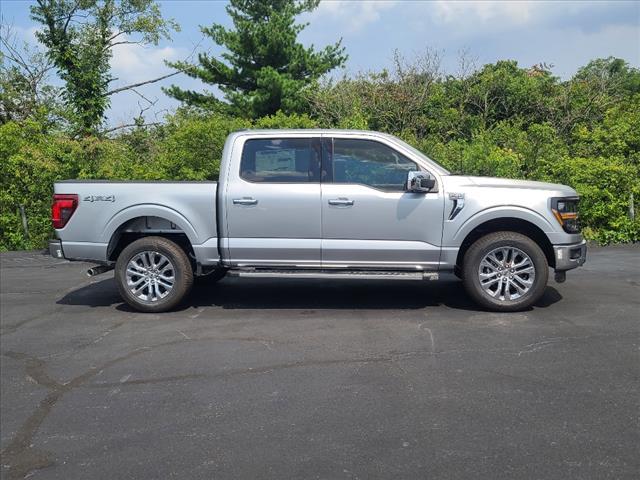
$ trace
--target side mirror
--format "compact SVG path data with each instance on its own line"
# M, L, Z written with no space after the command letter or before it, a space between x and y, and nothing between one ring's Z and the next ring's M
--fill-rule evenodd
M436 184L436 180L429 173L417 171L409 171L407 179L407 191L415 193L425 193L430 191L434 188Z

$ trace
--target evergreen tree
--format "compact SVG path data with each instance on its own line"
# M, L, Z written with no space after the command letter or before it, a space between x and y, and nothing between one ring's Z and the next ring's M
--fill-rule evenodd
M347 58L340 41L317 52L313 46L306 48L297 41L297 35L309 24L296 24L295 19L300 13L312 11L318 6L320 0L231 0L226 9L233 22L234 28L228 29L219 24L201 28L202 32L226 50L219 59L206 54L199 54L198 59L199 66L177 61L170 65L205 83L219 87L228 103L220 101L212 93L184 90L174 85L164 90L167 94L189 105L228 111L233 114L253 118L269 115L281 110L287 113L303 110L305 104L302 93L306 86L334 68L343 65Z

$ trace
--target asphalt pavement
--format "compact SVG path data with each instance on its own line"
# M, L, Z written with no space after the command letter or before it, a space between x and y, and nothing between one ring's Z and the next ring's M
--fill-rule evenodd
M566 284L550 283L542 300L529 311L510 314L486 313L472 304L455 277L432 282L277 280L225 279L217 285L199 284L184 307L168 314L139 314L120 301L111 272L92 278L85 277L86 264L56 260L33 251L1 254L0 314L0 446L2 450L1 478L60 479L359 479L618 479L640 477L640 349L640 246L591 248L585 267L568 273Z

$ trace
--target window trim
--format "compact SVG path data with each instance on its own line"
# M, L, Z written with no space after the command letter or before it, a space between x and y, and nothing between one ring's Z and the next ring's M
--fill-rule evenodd
M389 190L378 188L374 186L358 182L335 182L333 178L333 160L335 140L356 140L368 142L373 142L386 147L390 149L397 154L403 157L416 165L417 169L415 171L428 173L438 181L435 175L414 159L388 144L382 141L378 138L364 138L348 136L329 136L323 137L322 148L322 156L321 171L325 171L325 166L327 166L326 170L329 180L327 180L321 175L321 183L335 185L356 185L361 186L383 193L403 194L408 193L415 193L406 190L406 184L404 190ZM426 193L438 193L437 185L432 191ZM425 196L425 192L420 194ZM325 146L330 148L325 149Z
M321 183L323 159L323 154L321 141L321 137L317 136L270 136L268 137L251 137L244 140L241 147L237 173L238 179L244 182L255 185L318 185ZM246 144L253 140L310 140L311 150L317 150L320 156L320 169L318 177L315 181L299 182L282 182L268 181L262 182L249 180L242 177L242 158Z

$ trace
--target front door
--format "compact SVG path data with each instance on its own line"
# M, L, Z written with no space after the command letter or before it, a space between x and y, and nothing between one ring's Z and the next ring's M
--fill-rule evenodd
M286 137L251 138L242 144L239 170L230 172L225 195L227 240L225 239L230 266L321 266L321 219L319 174L320 170L320 137Z
M408 171L421 169L417 164L388 145L376 140L342 138L324 139L325 153L324 176L322 186L322 260L324 268L361 268L427 270L437 270L439 262L443 220L443 195L437 191L426 193L413 193L405 191Z

